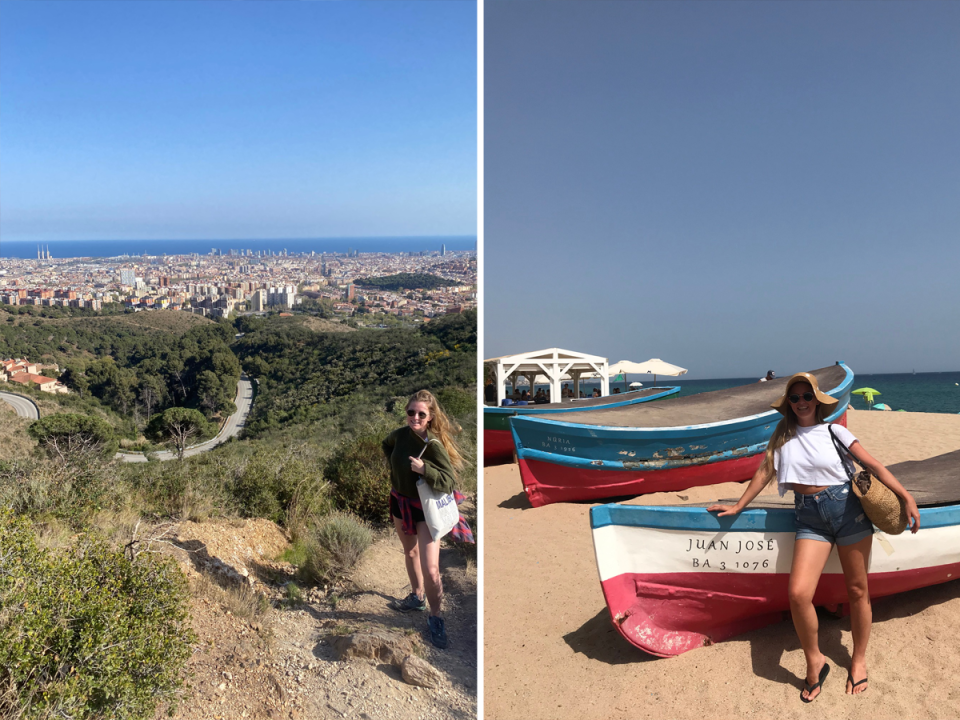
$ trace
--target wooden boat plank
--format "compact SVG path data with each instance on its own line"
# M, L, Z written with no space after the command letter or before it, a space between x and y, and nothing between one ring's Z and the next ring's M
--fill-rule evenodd
M929 507L950 504L960 504L960 450L919 461L909 461L895 464L888 467L890 471L913 496L919 507ZM784 497L760 497L750 504L750 509L771 509L794 505L792 493ZM720 504L735 504L739 498L719 500ZM704 507L714 503L704 503Z
M565 399L560 402L544 403L538 404L531 402L527 405L516 405L500 406L489 403L484 403L484 407L490 409L499 409L508 411L525 410L534 412L538 411L572 407L588 409L632 399L649 396L664 392L667 388L659 386L629 392L612 394L597 398Z
M618 408L597 409L586 412L571 412L563 414L562 418L550 418L567 423L600 426L650 428L675 427L727 421L771 411L770 405L782 395L788 378L765 382L759 382L733 388L677 398L669 403L648 403ZM839 364L812 371L822 391L826 393L842 384L846 376L845 368Z

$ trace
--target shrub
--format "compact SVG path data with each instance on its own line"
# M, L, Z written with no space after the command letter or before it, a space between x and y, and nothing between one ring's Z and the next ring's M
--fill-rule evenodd
M324 517L306 544L306 560L301 570L306 579L314 583L334 581L343 577L352 570L373 541L373 534L368 526L349 514L335 512Z
M96 456L111 457L117 450L117 441L113 428L105 421L99 418L69 413L57 413L37 420L29 426L28 432L50 456L64 462L71 462L86 456Z
M77 528L83 527L91 514L103 508L109 502L108 489L111 483L106 470L95 462L80 462L76 464L63 464L43 459L33 459L24 461L0 462L0 505L10 508L17 512L34 516L49 513L59 518L68 520Z
M363 519L380 523L389 523L389 501L391 485L389 471L382 449L382 442L387 432L368 431L342 444L328 461L325 470L325 477L331 485L332 498L338 507L351 512Z
M455 418L472 413L476 414L477 403L475 394L457 387L448 387L440 390L436 393L436 397L444 411L449 416Z
M183 681L181 674L195 638L187 623L185 580L173 562L142 554L132 561L89 537L61 554L39 548L27 522L6 510L0 514L0 632L0 686L8 691L0 697L0 717L32 718L54 717L139 719L153 717L160 702L176 703Z

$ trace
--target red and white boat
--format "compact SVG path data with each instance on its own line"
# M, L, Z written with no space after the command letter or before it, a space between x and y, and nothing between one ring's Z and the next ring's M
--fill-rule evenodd
M651 655L669 657L789 618L788 584L795 534L793 502L774 498L765 502L756 501L736 517L719 518L702 506L663 507L610 504L591 508L591 523L601 584L614 626L630 642ZM875 532L868 569L871 598L881 597L960 578L960 450L923 461L901 463L888 468L914 496L920 508L920 532L894 536ZM835 548L827 563L813 600L816 605L838 605L848 601L839 560Z

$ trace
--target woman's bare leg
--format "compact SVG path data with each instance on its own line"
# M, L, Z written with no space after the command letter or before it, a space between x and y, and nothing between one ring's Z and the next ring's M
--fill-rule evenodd
M872 535L854 544L846 546L838 546L838 553L844 573L851 613L851 624L853 639L853 649L850 673L853 680L847 682L846 694L858 694L868 689L868 682L852 688L852 682L859 682L867 677L866 652L872 621L872 608L869 595L867 569L872 541Z
M439 569L439 557L440 545L439 541L434 541L425 522L418 522L416 526L420 557L420 566L426 589L426 595L430 608L430 615L439 616L443 594L442 582Z
M397 533L403 546L406 568L413 592L420 598L424 598L424 585L421 573L421 563L418 545L418 536L404 534L401 520L395 516L392 516Z
M812 686L818 682L820 672L826 660L819 649L818 638L818 620L812 600L824 567L833 545L828 542L810 539L798 539L795 543L794 553L789 582L789 598L792 617L806 660L806 683ZM820 692L819 688L805 697L809 699L817 697Z

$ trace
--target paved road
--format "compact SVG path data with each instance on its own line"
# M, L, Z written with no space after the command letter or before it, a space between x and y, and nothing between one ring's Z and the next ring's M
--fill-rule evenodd
M39 419L39 411L37 405L30 399L24 396L8 393L0 392L0 399L13 407L19 417L35 420Z
M225 441L230 437L238 435L244 426L252 405L253 393L253 384L246 375L242 375L238 385L238 390L236 399L237 411L227 419L219 434L210 440L187 448L184 455L191 456L209 450ZM132 454L124 453L118 453L116 457L126 462L147 462L147 458L141 453ZM151 454L159 460L164 461L178 458L175 451L161 451Z

